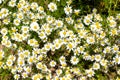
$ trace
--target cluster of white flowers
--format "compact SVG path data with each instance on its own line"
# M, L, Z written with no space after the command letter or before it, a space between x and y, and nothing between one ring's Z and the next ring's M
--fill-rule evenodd
M66 4L67 4L63 9L63 10L65 14L64 18L57 18L56 20L56 17L51 15L45 11L44 7L40 6L35 2L30 3L25 0L20 0L17 4L16 0L12 0L10 1L9 2L9 7L16 7L18 11L14 12L9 12L9 9L5 8L0 9L0 19L2 23L0 25L0 31L1 43L4 47L12 50L12 52L8 53L4 52L4 50L0 50L0 68L6 69L10 69L12 74L13 74L15 79L18 80L24 78L24 79L29 77L33 80L40 80L44 78L47 80L71 80L75 79L86 80L94 76L98 70L100 70L106 73L109 69L110 67L119 66L120 64L120 48L119 50L120 45L119 40L120 42L120 25L116 22L120 20L120 14L114 17L115 16L110 16L105 19L105 24L103 19L100 14L98 14L96 9L93 9L93 13L85 15L86 16L79 17L76 19L73 18L72 15L79 15L80 10L78 9L73 9L71 4L72 0L67 1ZM60 0L56 0L59 2L50 2L47 7L51 14L57 11L59 8L56 4L60 2ZM120 75L120 71L116 70L118 75ZM7 57L6 63L4 58L5 57Z

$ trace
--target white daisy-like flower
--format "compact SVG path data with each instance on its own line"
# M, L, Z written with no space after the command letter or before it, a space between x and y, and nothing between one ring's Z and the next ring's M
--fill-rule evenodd
M44 64L40 62L36 64L36 68L38 69L42 69L43 65Z
M98 63L101 59L103 57L99 54L96 54L98 55L95 55L95 59Z
M51 68L52 67L55 67L56 65L56 63L53 59L50 63Z
M22 26L22 29L21 29L23 33L28 33L29 31L29 27L27 26Z
M72 13L72 7L68 6L67 5L64 9L65 14L68 15Z
M53 44L50 43L48 43L44 45L45 49L48 51L51 49L51 45Z
M96 70L100 69L100 64L98 63L94 63L93 65L93 69Z
M60 37L63 38L69 36L67 31L66 30L62 30L61 32L60 30Z
M72 56L70 61L71 61L72 64L75 65L79 62L79 60L76 56Z
M62 75L62 71L63 70L60 69L56 70L56 74L59 76L61 73Z
M15 74L14 77L16 80L19 80L20 76L19 74Z
M24 66L25 65L25 61L21 59L20 59L17 61L19 66Z
M12 1L9 1L8 5L11 7L15 7L16 5L16 1L14 0L10 0Z
M48 6L49 10L53 12L57 10L57 5L54 3L52 2L48 4Z
M6 35L8 32L7 28L2 28L0 32L1 32L2 35Z
M44 12L44 8L41 6L40 6L37 8L38 12L43 13Z
M56 20L56 26L57 28L61 28L63 26L63 22L60 20Z
M100 62L101 65L105 67L106 66L108 61L104 59L103 58Z
M14 23L13 21L14 25L18 26L20 23L21 22L20 19L14 19Z
M114 45L112 48L112 49L114 53L119 51L119 49L118 45Z
M113 62L116 64L120 64L120 58L117 54L113 59Z
M95 42L95 38L93 37L87 37L87 43L90 44L94 44Z
M87 76L90 77L94 76L95 72L91 69L87 70L86 69Z
M24 66L24 70L28 73L30 73L32 69L30 68L32 67L28 67Z
M38 6L39 5L35 2L32 2L31 5L31 9L33 10L37 10Z
M112 28L114 29L111 29L110 33L112 36L117 35L118 35L118 31L117 28Z
M78 52L80 53L84 53L85 48L82 46L81 46L77 48Z
M60 63L66 62L66 58L63 56L62 55L59 59Z
M28 77L28 75L25 71L24 73L23 71L22 76L24 78Z
M92 21L92 20L88 18L84 18L83 23L84 21L85 25L90 25Z
M36 31L37 32L40 28L38 23L36 22L32 22L30 25L30 30Z
M110 53L111 51L111 47L107 46L108 47L104 48L103 53Z
M117 24L118 23L114 20L112 20L109 22L109 26L112 28L115 28Z
M45 32L41 31L42 32L38 32L38 34L41 39L45 39L46 37L46 36Z
M7 60L6 65L8 66L12 66L13 65L13 61L11 60Z

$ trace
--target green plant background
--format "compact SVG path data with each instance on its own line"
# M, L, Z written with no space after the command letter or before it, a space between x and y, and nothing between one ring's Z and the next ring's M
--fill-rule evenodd
M87 15L85 14L91 13L93 8L96 8L101 15L105 17L107 16L114 15L118 13L120 13L120 0L71 0L73 1L72 3L72 7L75 9L80 9L80 15L79 13L78 17L82 15ZM110 80L108 79L114 80L114 76L117 74L113 71L115 70L111 70L110 72L109 70L109 74L103 74L99 72L98 71L96 76L98 80ZM64 9L61 7L64 7L66 5L65 0L61 0L59 4L56 4L60 7L58 7L59 9L57 13L52 13L54 14L49 13L49 12L48 10L48 14L53 15L55 16L53 17L60 18L65 17L65 15L63 11L60 11ZM11 75L9 70L6 70L0 69L0 80L14 80L12 73ZM37 3L45 8L46 11L47 9L47 5L50 3L48 2L55 1L57 0L27 0L31 3L33 2L37 2ZM0 10L3 7L7 7L7 5L9 1L10 0L4 0L4 1L0 6ZM9 49L5 49L3 50L7 53L9 53ZM11 10L13 11L17 10L15 9L15 8ZM83 65L77 65L80 67ZM29 79L30 78L26 79L25 80L31 80ZM92 79L90 80L96 80L94 79L90 78ZM23 80L24 79L20 79Z

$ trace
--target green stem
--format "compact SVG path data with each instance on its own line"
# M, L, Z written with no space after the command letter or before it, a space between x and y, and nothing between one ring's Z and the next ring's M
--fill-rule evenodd
M110 0L110 6L108 10L109 17L111 14L111 10L112 0Z
M118 3L118 0L116 0L114 7L114 12L116 8Z

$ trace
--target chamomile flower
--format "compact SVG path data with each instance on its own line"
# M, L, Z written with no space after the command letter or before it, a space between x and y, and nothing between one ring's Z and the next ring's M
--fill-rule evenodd
M42 32L38 32L38 34L41 39L45 39L46 37L46 36L45 32L41 31Z
M59 59L60 63L66 62L66 58L63 56L62 55Z
M111 47L107 46L109 47L104 48L103 53L110 53L111 51Z
M86 69L87 76L90 77L94 76L95 72L91 69L87 70Z
M38 47L39 45L37 40L33 38L33 39L28 40L28 43L29 45L34 47Z
M40 6L37 8L38 12L43 13L44 12L44 8L41 6Z
M17 68L17 72L22 72L23 71L23 67L19 66Z
M24 65L24 70L28 73L30 73L32 71L31 67L27 66L29 67L25 67Z
M84 25L90 25L92 21L91 19L87 18L85 18L83 22L86 24Z
M119 51L119 49L118 45L114 45L112 48L112 50L114 53Z
M30 56L27 60L27 62L30 64L34 63L35 59L32 55L31 58Z
M5 46L10 48L12 45L11 41L9 40L8 39L5 45Z
M113 36L118 35L118 32L116 28L113 28L110 32L111 35Z
M3 23L7 25L10 23L10 19L7 19L7 18L3 20Z
M68 32L66 30L62 30L61 32L60 30L60 37L63 38L68 36Z
M63 22L60 20L56 20L56 26L57 28L61 28L63 26Z
M36 22L32 22L30 25L30 30L35 31L37 32L40 28L38 23Z
M20 76L19 74L15 74L14 77L14 79L19 80Z
M24 16L22 12L21 12L17 14L17 18L21 20L22 18L23 20Z
M87 37L87 43L90 44L94 44L95 42L95 38L93 37Z
M105 67L106 66L108 61L104 59L103 58L100 62L101 65Z
M96 70L100 69L100 64L98 63L94 63L93 65L93 69Z
M24 60L21 59L16 62L18 62L18 66L24 66L25 64Z
M65 6L64 11L66 15L70 15L72 12L72 7L70 6Z
M112 16L108 16L107 19L108 21L112 21L116 19Z
M29 27L27 26L22 26L21 30L22 30L23 33L28 33L29 31Z
M1 32L2 35L6 35L8 32L7 28L2 28L0 32Z
M83 30L78 30L78 34L80 38L85 38L85 37L87 33L86 31L82 29Z
M53 12L57 10L57 5L54 3L52 2L48 4L48 7L51 12Z
M78 52L80 53L84 53L85 48L82 46L81 46L77 48Z
M57 69L56 72L57 76L60 76L62 74L62 70L61 69Z
M20 23L21 22L20 19L14 19L14 23L13 21L14 25L18 26Z
M75 43L73 42L69 42L67 45L67 49L72 50L76 47Z
M53 44L48 43L46 45L45 43L45 48L48 52L51 48L51 45Z
M9 1L8 5L11 7L15 7L16 5L16 1L14 0L10 0L12 1Z
M7 17L9 14L9 10L7 8L3 8L1 9L2 17L1 18Z
M111 20L109 23L110 28L115 28L117 23L115 22L117 21Z
M95 56L95 60L98 62L101 60L102 56L100 54L96 54Z
M38 69L42 69L43 65L43 63L39 62L36 64L36 68Z
M78 65L76 64L80 61L79 60L76 56L72 56L70 61L72 61L70 62L74 65Z
M66 17L65 19L68 24L73 24L74 22L74 20L70 17Z
M7 60L6 65L9 67L13 65L13 61L11 60Z
M33 10L37 10L38 6L39 5L35 2L31 3L31 9Z
M53 59L50 63L51 68L52 67L55 67L56 65L56 63Z
M51 24L52 23L55 21L55 18L49 15L46 17L46 21Z
M95 14L94 16L95 18L94 19L98 21L102 21L103 20L100 14Z
M11 55L8 57L8 61L9 60L15 61L16 59L17 58L13 55Z
M40 55L37 57L39 61L43 61L42 60L44 56L42 55Z
M116 64L120 64L120 57L119 56L115 56L113 59L113 62Z
M25 72L23 72L22 75L23 78L27 78L28 76L29 75Z

